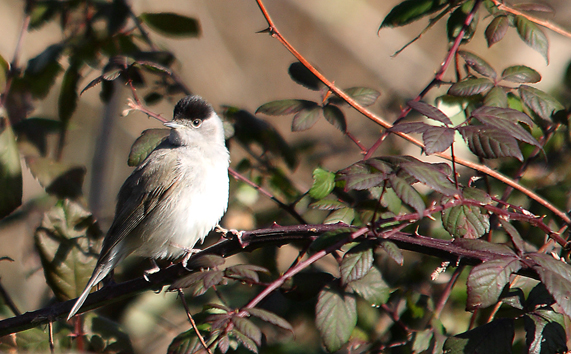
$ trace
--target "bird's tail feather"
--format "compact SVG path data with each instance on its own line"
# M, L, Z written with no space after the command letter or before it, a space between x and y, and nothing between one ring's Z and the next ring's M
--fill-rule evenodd
M90 292L91 288L106 277L109 273L113 267L105 263L109 262L105 262L97 265L91 277L82 293L76 301L68 316L67 320L71 319L78 311L81 307L87 298Z

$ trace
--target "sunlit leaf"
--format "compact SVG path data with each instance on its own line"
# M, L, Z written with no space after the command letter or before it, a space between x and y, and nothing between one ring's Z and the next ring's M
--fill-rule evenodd
M452 123L448 117L439 109L433 106L421 101L410 101L406 104L413 109L431 119L438 121L447 125L451 125Z
M533 49L540 53L545 59L548 63L548 48L549 44L546 36L542 29L537 25L531 21L520 15L516 15L514 19L516 28L519 35L525 43Z
M259 107L256 111L256 113L263 113L269 115L287 115L299 112L304 109L309 108L313 108L318 107L316 103L311 101L292 99L288 99L286 100L279 100L266 103Z
M292 125L292 131L303 131L308 129L312 127L317 121L321 115L322 109L317 106L307 109L303 109L297 113L293 118Z
M424 131L422 136L425 147L425 153L428 155L445 151L454 143L455 130L450 128L442 127L430 127Z
M459 205L442 211L442 223L445 229L454 237L463 237L471 239L478 238L490 230L489 216L486 214L482 214L480 208L475 206Z
M323 222L324 224L328 224L343 223L349 225L351 224L355 217L355 213L354 209L346 207L333 211Z
M535 83L541 81L541 75L535 70L529 67L521 65L511 66L505 69L502 73L501 79L504 80L517 83Z
M412 207L416 210L420 217L422 217L425 206L424 202L422 198L414 188L404 179L395 175L390 175L389 180L394 191L401 200Z
M170 36L177 37L181 36L188 37L195 37L201 34L200 23L195 19L180 15L176 13L170 13L166 12L164 13L143 13L138 17L151 28L157 32L166 36Z
M467 65L473 69L478 73L484 76L494 79L497 77L496 71L484 60L476 55L467 51L461 50L457 52L465 61Z
M356 324L357 318L357 311L355 297L351 294L346 294L341 291L336 289L326 288L319 294L316 306L316 324L324 344L328 351L333 352L341 348L348 340Z
M345 117L342 111L335 105L328 104L323 107L323 114L326 120L342 132L346 133L347 125Z
M421 182L433 189L445 195L454 195L459 193L454 184L450 181L448 176L443 173L440 169L431 164L418 161L410 162L400 163L400 167Z
M404 263L404 257L400 249L396 244L390 241L385 240L381 243L380 243L379 247L384 250L391 259L397 264L402 266Z
M394 7L384 19L380 27L381 30L384 27L390 27L403 26L419 19L424 16L431 14L443 8L448 2L444 0L405 0Z
M492 128L483 128L472 126L468 126L466 127L461 127L458 129L467 143L471 151L478 156L491 159L502 157L514 157L523 162L523 156L515 138L505 132Z
M347 206L343 203L337 200L327 199L323 199L312 203L310 205L311 208L322 210L336 210L342 208Z
M509 21L507 16L503 15L499 15L494 18L487 27L485 31L485 36L489 47L498 42L505 36L509 27Z
M508 134L512 137L519 140L538 147L542 147L540 145L531 134L520 125L519 122L523 122L531 126L533 125L533 121L526 114L519 111L508 108L482 106L472 112L472 117L474 117L485 125L496 128Z
M448 91L448 94L455 96L470 96L485 92L494 87L494 83L486 78L473 78L462 81L456 83L452 85Z
M484 106L496 107L507 108L508 106L508 99L506 93L502 87L496 86L489 91L484 98Z
M522 266L519 260L514 257L505 257L486 261L481 264L474 267L469 274L467 282L468 296L466 307L469 312L479 308L485 308L493 305L497 302L502 291L506 284L510 281L511 275L517 272Z
M309 191L310 196L315 199L321 199L329 195L335 186L335 174L331 172L321 168L316 168L313 172L313 177L314 181L312 186Z
M345 254L340 266L341 278L344 284L348 284L349 282L363 278L369 271L373 265L373 250L370 248L357 245Z
M538 309L530 313L525 314L524 318L524 322L526 333L526 344L528 349L528 353L532 354L551 353L563 353L567 352L567 337L565 329L566 323L564 316L550 309Z
M265 268L253 265L245 264L247 265L238 265L227 267L224 272L225 276L230 276L237 277L250 280L256 283L259 282L259 277L258 272L269 273L269 271Z
M525 85L521 85L518 89L521 98L526 105L534 112L540 117L547 120L551 119L552 115L556 112L565 109L563 105L556 99L552 96L540 90L530 86Z
M536 264L532 267L537 273L547 289L562 309L567 316L571 316L571 265L563 261L557 260L550 255L539 253L531 253L526 256Z

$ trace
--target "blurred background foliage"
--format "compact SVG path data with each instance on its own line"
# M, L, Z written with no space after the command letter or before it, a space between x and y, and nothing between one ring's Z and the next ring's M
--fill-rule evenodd
M0 79L4 109L0 146L5 164L0 211L4 217L22 200L23 205L0 222L1 257L0 268L1 284L23 313L77 296L82 277L90 274L98 244L69 245L68 241L85 233L97 241L112 221L117 191L131 170L127 163L131 146L143 130L162 127L159 122L138 111L125 112L132 85L148 109L170 120L173 104L188 91L201 95L227 118L232 167L288 204L295 202L295 211L308 223L352 219L347 207L340 212L310 208L310 203L322 197L313 182L362 159L359 147L342 132L347 131L366 148L373 145L381 133L380 127L332 97L327 108L314 109L323 102L325 89L303 73L290 54L268 35L257 33L268 26L254 1L94 1L4 1L0 3L2 75ZM391 56L424 29L427 18L396 28L388 14L401 1L290 1L265 4L281 32L303 56L339 87L359 89L370 110L392 123L406 102L417 96L433 76L447 52L451 37L458 33L458 22L474 2L456 8L449 21L441 21L395 57ZM398 250L375 252L375 263L392 294L384 299L392 311L373 307L361 297L352 300L357 311L351 343L407 343L394 351L417 352L442 344L446 336L467 331L471 320L482 327L492 309L482 309L477 317L465 311L467 271L456 273L451 268L431 279L442 260L405 251L400 267ZM89 340L79 349L69 335L77 331L68 324L55 323L56 348L116 352L183 352L194 345L184 310L174 293L147 293L106 306L84 318ZM263 321L256 322L264 333L264 353L324 352L314 320L317 293L339 273L338 261L329 256L288 282L282 291L270 295L262 306L289 321L296 335ZM545 29L550 49L530 48L510 29L502 41L488 48L485 32L490 19L482 8L475 31L466 36L462 49L477 54L499 73L509 66L526 65L542 75L535 87L551 94L568 109L571 98L570 39ZM537 191L562 211L570 208L569 118L564 114L540 157L530 161L521 183ZM301 221L247 184L232 180L229 210L222 222L223 227L244 230L297 223ZM279 248L265 248L228 259L227 266L249 263L267 268L274 277L294 262L300 247L290 245ZM232 307L244 306L257 290L232 280L216 294L211 290L198 297L186 296L193 314L220 295ZM4 349L48 350L48 338L42 327L20 333L14 343L5 337ZM390 134L376 155L411 155L428 162L442 162ZM273 116L266 103L286 99L304 100L308 115L292 124L292 116ZM449 86L444 84L424 97L426 103L444 102L439 106L457 125L459 112L452 97L446 96ZM528 307L533 307L535 299L550 296L533 281L524 279L513 285L525 293L513 295ZM570 28L571 3L556 0L547 2L554 11L539 16ZM508 201L546 217L545 223L557 231L561 222L544 208L515 193ZM529 224L516 222L517 229L532 249L545 245L545 233ZM117 274L118 281L139 276L150 264L140 259L127 259ZM435 302L453 277L459 277L444 310L434 320ZM440 223L423 220L417 232L437 238L450 238ZM521 165L515 158L486 161L505 175L514 175ZM515 350L528 348L533 341L525 337L525 322L515 326ZM500 196L506 187L492 179L482 179L474 184ZM354 191L344 201L364 202L363 210L371 210L364 192ZM494 334L510 326L496 322L482 329ZM557 318L551 322L566 323L562 341L569 340L569 318ZM457 156L478 161L465 147L458 146ZM458 171L464 184L475 174L464 167ZM501 307L498 317L513 317L513 307ZM18 43L26 13L31 16L19 47ZM445 83L458 81L452 69L442 78ZM2 318L14 316L7 305L0 307ZM421 189L426 202L436 199L429 189ZM522 155L527 158L534 146L522 144ZM507 235L494 233L495 242L508 242ZM531 130L537 139L548 128ZM445 1L427 1L440 10ZM354 223L365 222L365 214L358 214ZM248 352L245 338L237 351ZM6 75L9 63L18 70ZM58 264L62 253L67 254L65 264ZM274 278L261 272L262 282ZM391 316L396 312L400 318L395 325ZM542 319L529 317L537 325Z

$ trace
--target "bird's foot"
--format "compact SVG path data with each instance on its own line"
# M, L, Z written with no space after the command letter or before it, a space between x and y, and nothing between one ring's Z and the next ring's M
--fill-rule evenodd
M156 273L160 271L161 269L157 264L155 260L151 258L151 262L153 267L150 269L144 271L144 276L143 274L144 279L148 282L150 282L148 275Z

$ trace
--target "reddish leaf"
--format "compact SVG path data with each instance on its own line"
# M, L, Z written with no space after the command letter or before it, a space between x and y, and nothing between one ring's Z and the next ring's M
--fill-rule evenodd
M396 132L400 132L408 134L413 133L422 133L424 132L431 127L431 125L421 122L399 122L391 128L389 129L392 131Z
M323 114L326 120L342 132L345 133L347 129L347 125L345 117L342 111L335 105L328 104L323 107Z
M345 254L340 266L341 277L343 284L348 284L349 282L363 278L369 271L373 265L373 252L371 248L367 248L363 249L362 245L357 245Z
M548 46L549 46L547 38L545 34L541 28L531 21L520 15L515 15L515 24L518 33L524 42L533 49L540 53L545 59L548 63Z
M533 121L526 114L516 110L515 109L483 106L472 112L472 117L474 117L485 125L496 128L508 134L514 138L532 145L539 147L542 147L540 145L531 134L520 125L519 122L523 122L529 125L533 125Z
M494 18L487 27L485 31L485 36L487 40L488 46L489 47L498 42L505 36L509 27L509 21L506 15L499 15Z
M522 266L518 258L512 257L506 257L487 261L474 267L469 274L467 282L468 297L466 306L468 311L472 311L479 308L485 308L495 304L499 299L500 294L505 286L510 280L511 275L519 270Z
M540 117L546 120L549 120L555 112L565 109L565 107L557 100L552 96L540 90L530 86L525 85L521 85L518 90L523 101L530 109Z
M413 161L400 164L400 167L421 182L433 189L445 195L453 195L458 194L458 191L454 185L444 173L439 169L431 164L418 161L411 162Z
M246 318L235 316L231 319L235 327L235 329L249 338L256 343L257 347L261 345L262 333L259 327L255 325L252 321Z
M423 216L423 212L425 208L425 205L423 200L416 190L404 179L395 175L390 175L389 180L394 191L401 200L415 209L421 218Z
M314 107L310 108L303 109L296 114L293 119L292 124L292 131L303 131L308 129L312 127L316 123L319 118L321 113L321 108L316 105Z
M524 242L521 236L515 227L509 223L509 221L502 219L504 218L499 218L500 223L506 232L510 237L515 248L520 255L523 254L524 250Z
M485 158L514 157L523 162L523 156L515 138L500 130L492 128L483 128L472 126L468 126L466 127L461 127L458 129L467 143L471 151L478 156Z
M262 309L256 308L249 308L245 309L249 314L258 318L266 322L268 322L282 328L287 330L293 332L293 328L286 320L275 314L271 312Z
M495 70L484 60L474 54L467 51L459 50L458 54L463 57L467 65L474 69L475 71L484 76L494 79L497 77Z
M306 108L318 107L316 103L311 101L292 99L286 100L279 100L266 103L259 107L256 111L256 113L263 113L269 115L287 115L291 114L296 113Z
M549 292L562 309L567 316L571 316L571 265L563 261L557 260L550 255L538 253L531 253L526 256L534 263L532 267L537 273Z
M494 83L486 78L472 78L462 81L458 82L452 85L448 91L448 94L455 96L470 96L482 93L494 87Z
M511 66L505 69L502 73L502 80L506 80L511 82L520 83L535 83L541 81L541 75L535 70L529 67L521 65Z
M484 99L484 106L496 107L507 108L508 106L508 100L507 95L503 88L498 86L491 89L487 94Z
M435 153L442 152L449 148L454 142L455 130L450 128L442 127L430 127L424 131L423 136L423 142L425 146L425 151L428 156Z
M452 123L448 117L441 111L437 108L421 101L409 101L407 104L413 109L426 116L427 117L448 125L451 125Z

